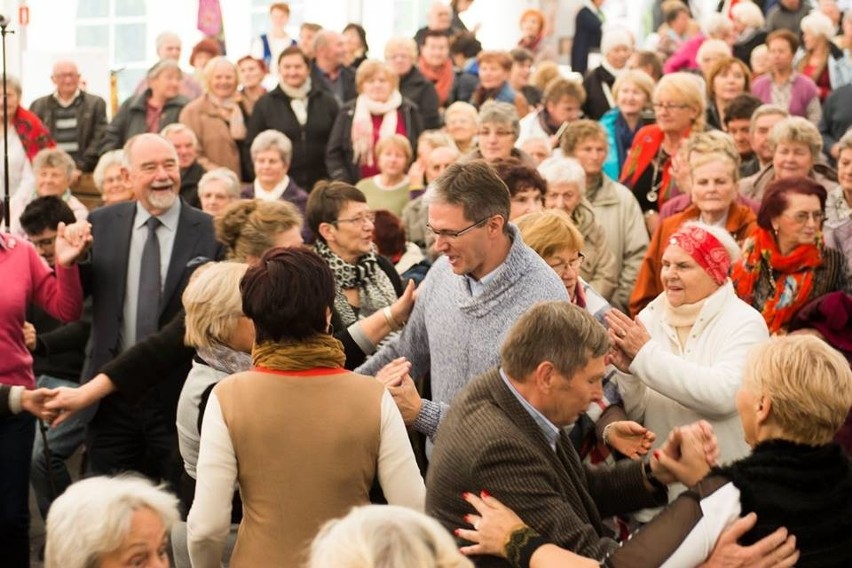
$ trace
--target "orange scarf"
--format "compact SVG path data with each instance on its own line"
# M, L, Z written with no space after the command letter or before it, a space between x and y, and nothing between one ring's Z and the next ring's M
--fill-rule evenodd
M819 244L799 245L787 256L782 255L775 239L769 231L758 227L752 236L744 242L743 256L732 268L732 279L739 297L761 312L771 333L775 334L781 331L804 304L808 301L813 285L815 268L821 265L823 261ZM754 292L759 280L771 277L770 295L762 306L755 303Z
M421 55L419 59L418 66L421 73L428 80L434 84L439 98L440 105L445 105L448 101L455 77L453 69L452 63L449 59L439 69L434 69L427 64Z

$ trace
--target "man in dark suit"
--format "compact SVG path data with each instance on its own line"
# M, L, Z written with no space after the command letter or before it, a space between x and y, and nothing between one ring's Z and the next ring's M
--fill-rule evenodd
M85 289L93 298L92 330L82 379L88 380L111 359L167 324L181 308L181 296L189 276L188 261L200 256L215 258L221 257L221 246L216 241L211 217L191 207L179 198L180 179L178 158L174 146L160 135L147 133L131 138L124 147L126 166L123 171L133 189L136 200L95 210L90 216L94 241L89 262L83 274ZM102 474L125 470L134 470L154 478L175 480L179 467L175 429L176 402L188 370L186 363L180 362L173 368L170 379L153 388L138 404L131 405L118 394L105 397L89 427L88 442L90 471Z
M534 305L514 324L501 348L501 366L476 378L457 396L437 433L427 478L427 512L450 530L463 526L465 514L474 513L460 497L463 492L479 493L483 488L518 513L521 518L548 541L584 556L600 559L618 546L603 526L601 518L666 503L667 493L664 484L674 479L655 459L648 468L638 461L625 461L610 469L583 466L563 427L572 424L591 403L601 398L606 355L609 345L606 331L589 313L566 302L547 302ZM474 557L478 566L510 566L503 560L489 556Z

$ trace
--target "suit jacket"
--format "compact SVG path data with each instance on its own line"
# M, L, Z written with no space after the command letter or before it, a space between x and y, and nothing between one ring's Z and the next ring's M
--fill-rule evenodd
M125 202L97 209L88 217L92 225L93 243L88 263L81 264L81 273L85 292L93 297L92 329L82 376L83 381L87 381L120 352L120 335L125 297L128 257L136 202ZM222 258L222 245L216 241L211 217L182 202L177 230L163 291L158 327L161 328L172 319L182 307L181 297L190 273L187 264L194 257L205 256L213 259Z
M496 368L476 378L458 395L438 431L427 477L426 510L449 530L464 526L464 514L475 513L460 496L464 492L476 492L485 489L515 511L527 523L551 542L585 556L600 559L618 546L604 531L602 517L665 503L665 495L649 493L645 488L640 464L636 462L621 462L613 469L583 465L565 432L561 432L555 453L536 423L502 379ZM473 557L477 566L511 566L506 561L493 557Z

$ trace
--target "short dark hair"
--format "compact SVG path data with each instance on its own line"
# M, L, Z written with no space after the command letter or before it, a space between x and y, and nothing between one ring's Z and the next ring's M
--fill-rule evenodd
M760 99L748 93L743 93L733 98L724 109L724 121L726 125L735 120L751 120L753 114L763 103Z
M771 42L777 39L780 39L786 41L790 47L792 53L796 53L799 46L799 41L796 35L792 31L785 29L779 29L769 33L766 38L765 43L768 47Z
M534 62L534 55L529 49L518 47L509 50L509 55L513 63L517 63Z
M292 55L299 55L304 61L306 65L310 67L310 61L308 57L302 49L295 45L291 45L293 46L288 47L281 52L276 62L279 66L282 58Z
M404 227L400 218L390 211L382 209L375 211L375 216L373 239L381 255L391 258L405 252L406 244L406 239Z
M364 48L365 55L369 50L369 46L367 40L367 36L365 28L359 24L355 23L349 23L343 28L343 32L351 30L355 31L359 37Z
M45 196L36 198L27 205L19 219L21 226L27 235L36 235L48 230L55 230L60 222L70 224L75 222L75 217L73 212L67 204L58 196Z
M341 210L350 202L366 203L366 198L363 192L350 184L339 181L328 181L322 180L316 183L309 196L306 206L306 219L309 227L318 239L325 242L319 230L320 223L331 223L337 220Z
M435 30L426 28L427 29L423 35L423 44L425 44L428 38L446 38L450 43L451 39L450 34L448 30Z
M455 39L450 46L450 51L451 55L461 54L466 58L472 58L477 56L482 50L482 44L476 39L475 35L469 32L464 32L457 35Z
M288 339L301 340L327 331L327 312L332 308L335 295L334 277L326 262L311 250L300 247L288 248L274 248L265 253L258 264L249 268L240 283L243 313L254 322L256 333L256 343L277 342Z
M546 182L536 169L524 165L521 161L515 158L497 160L491 164L497 174L507 186L511 197L515 197L519 192L534 189L539 191L542 197L545 195L547 188Z
M818 197L820 204L820 208L824 211L827 198L827 191L821 184L808 177L793 177L773 181L767 188L762 200L757 216L757 225L768 231L773 231L772 221L783 213L789 205L788 195L797 194Z
M663 10L665 23L670 25L679 15L681 13L685 13L689 16L692 16L689 8L686 4L680 3L669 3Z
M663 73L663 67L659 55L655 52L647 50L642 50L635 53L638 66L643 67L647 66L651 68L651 76L655 81L662 77Z
M433 183L433 187L427 193L427 201L462 206L465 218L472 221L496 215L502 216L504 221L504 230L507 230L511 204L509 190L491 166L484 160L474 160L463 163L454 162Z

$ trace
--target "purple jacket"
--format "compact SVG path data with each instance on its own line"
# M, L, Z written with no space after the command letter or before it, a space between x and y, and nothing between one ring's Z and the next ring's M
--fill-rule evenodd
M806 110L809 103L816 97L818 97L818 90L813 80L806 76L798 73L794 73L792 89L788 110L791 115L807 118ZM765 103L773 103L771 96L772 92L772 78L769 74L758 77L752 84L752 93Z

